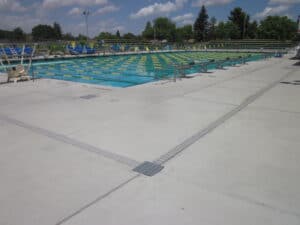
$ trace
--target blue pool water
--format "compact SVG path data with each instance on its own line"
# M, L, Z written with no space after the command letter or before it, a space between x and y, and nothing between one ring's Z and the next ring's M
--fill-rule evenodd
M36 77L63 80L77 82L94 84L117 87L127 87L142 84L170 77L174 75L174 68L171 64L186 64L195 60L200 61L204 61L213 59L217 60L224 59L228 57L235 58L239 56L248 56L248 61L259 60L262 56L259 54L252 54L250 57L248 53L239 53L193 52L175 52L171 53L142 54L130 55L115 56L80 58L67 60L36 62L33 65L32 69ZM185 71L187 74L199 72L197 65ZM214 69L215 65L211 64L208 69Z

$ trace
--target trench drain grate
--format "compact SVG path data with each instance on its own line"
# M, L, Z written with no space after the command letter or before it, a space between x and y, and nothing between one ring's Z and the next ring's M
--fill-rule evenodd
M148 176L153 176L160 172L164 167L162 165L151 162L146 161L144 162L133 169L133 171L134 171L141 174Z
M95 95L83 95L85 96L80 96L81 99L86 99L86 100L98 97Z

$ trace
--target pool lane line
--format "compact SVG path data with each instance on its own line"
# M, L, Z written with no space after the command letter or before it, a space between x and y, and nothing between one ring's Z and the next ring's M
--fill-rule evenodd
M173 148L152 162L159 165L163 165L185 150L205 136L213 131L221 125L230 119L245 108L274 87L294 73L297 68L296 68L294 69L283 76L278 80L275 81L261 89L254 94L245 99L243 102L233 109L213 122L203 129L197 132L193 135L189 137L181 143L177 145Z
M84 150L88 152L94 153L103 157L114 161L128 166L131 168L135 168L136 166L140 164L141 163L137 161L128 157L113 153L95 146L77 140L66 136L67 135L60 134L46 129L31 125L22 121L5 116L7 115L0 114L0 120L13 125L24 128L39 135L42 135L62 143L71 145L80 149Z

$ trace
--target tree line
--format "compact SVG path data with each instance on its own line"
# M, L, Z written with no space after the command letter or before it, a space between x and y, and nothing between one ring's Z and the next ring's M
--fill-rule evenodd
M227 21L221 21L218 23L215 17L209 18L206 8L202 6L197 18L193 25L187 25L180 27L176 27L176 24L169 19L164 17L158 18L152 22L148 21L142 35L146 39L153 39L175 41L191 40L202 41L237 39L263 39L286 40L299 40L299 35L297 35L297 23L286 16L269 16L259 22L250 20L250 15L248 14L239 7L234 8L230 13Z
M22 29L23 28L18 27L11 31L5 30L0 30L0 40L11 41L32 41L30 40L37 41L58 40L73 40L86 39L86 36L82 35L78 35L77 37L74 36L70 33L63 33L60 24L56 22L51 26L51 25L44 24L40 24L32 28L32 30L30 34L26 34Z
M193 24L186 25L179 27L170 19L166 17L160 17L151 22L149 21L140 35L136 35L132 33L125 33L122 36L118 30L115 34L108 32L102 32L94 38L99 40L108 39L122 39L145 40L166 40L169 42L174 42L195 41L199 42L203 41L241 39L263 39L286 40L300 40L300 36L297 33L297 23L286 16L268 16L259 22L255 21L251 21L249 14L239 7L234 8L230 13L227 21L222 21L218 22L214 16L210 18L204 5L202 6L196 19ZM0 39L3 39L11 41L24 41L30 39L34 41L57 40L87 40L86 36L81 34L76 37L69 33L64 34L59 24L55 22L52 26L40 24L32 28L31 34L27 34L19 27L12 31L0 30Z

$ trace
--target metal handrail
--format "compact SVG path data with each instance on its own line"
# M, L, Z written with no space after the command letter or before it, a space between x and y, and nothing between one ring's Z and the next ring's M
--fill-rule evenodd
M246 64L248 60L250 57L250 55L246 57L230 58L228 58L220 60L212 60L200 61L194 60L187 64L173 64L173 68L175 69L173 77L173 79L175 82L177 77L181 78L186 77L186 75L184 71L188 69L197 68L198 72L203 73L207 73L209 65L216 65L216 69L223 69L226 65L226 64L230 63L231 67L233 65L242 64ZM267 58L271 56L271 54L263 54L263 58Z

